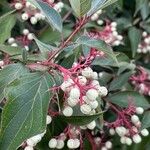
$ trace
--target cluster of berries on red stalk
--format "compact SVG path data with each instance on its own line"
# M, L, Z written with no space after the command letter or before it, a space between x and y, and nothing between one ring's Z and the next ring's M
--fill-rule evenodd
M138 46L137 52L140 53L141 53L145 54L150 52L150 35L146 32L144 31L142 35L142 41L141 42Z
M140 67L137 68L137 73L136 73L130 77L131 84L136 88L134 89L140 92L140 93L145 95L150 96L150 75L144 68Z

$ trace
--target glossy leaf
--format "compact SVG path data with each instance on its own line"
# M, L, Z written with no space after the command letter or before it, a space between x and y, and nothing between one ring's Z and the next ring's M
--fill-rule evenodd
M75 14L79 17L81 17L86 14L91 7L91 4L92 0L69 0L73 10L74 10Z
M50 99L51 99L52 93L50 93L49 88L53 86L53 81L51 77L48 73L42 74L44 73L30 73L16 80L10 84L7 88L6 93L7 99L8 101L3 110L2 116L2 120L0 142L1 140L0 145L1 149L14 150L18 148L21 144L22 142L28 138L43 132L46 128L46 119L47 111Z
M25 74L29 72L27 68L21 64L19 63L17 64L12 64L7 66L1 70L0 71L0 102L4 97L4 90L7 86L9 84L16 79Z
M141 126L142 129L147 128L149 128L150 126L150 111L149 111L145 112L145 113L143 117L141 123L142 121L142 128Z
M13 11L9 12L6 14L0 17L0 42L2 45L5 41L6 40L11 36L11 31L14 26L16 22L16 18L15 14L12 14L16 11Z

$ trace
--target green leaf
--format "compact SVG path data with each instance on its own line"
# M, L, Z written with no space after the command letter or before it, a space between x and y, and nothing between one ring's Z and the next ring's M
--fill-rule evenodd
M47 20L53 28L54 29L56 29L60 32L62 32L62 20L60 15L56 10L51 7L46 3L38 0L27 0L32 3L43 12L44 15L46 16Z
M6 90L7 99L8 101L3 110L2 115L2 121L1 128L0 145L1 149L6 150L14 150L18 148L21 144L22 142L31 137L40 133L44 132L46 128L46 118L49 102L52 96L52 94L49 90L49 88L53 86L53 82L51 76L47 73L43 74L43 73L38 72L36 73L30 73L16 80L9 85Z
M0 71L0 101L3 100L4 96L4 90L7 86L9 84L16 79L25 74L29 72L29 71L26 67L19 63L15 64L12 64L7 66L1 70Z
M121 75L120 75L113 80L110 84L109 91L114 91L122 88L128 81L130 76L131 76L132 72L131 70L130 72L124 73Z
M122 91L124 92L120 92L110 95L109 97L108 95L108 100L113 103L119 106L124 107L128 107L128 106L131 101L136 105L134 106L140 107L144 107L142 108L146 109L150 107L150 105L147 101L144 96L140 95L138 92L130 91Z
M94 115L92 115L86 116L88 115L77 116L73 116L69 117L63 116L62 115L58 116L58 118L70 124L76 125L80 126L88 124L94 120L95 120L100 117L103 113L104 112L100 112Z
M4 15L0 17L0 42L2 45L5 41L6 40L11 36L11 31L14 26L16 22L16 18L15 14L12 14L16 11L12 10L14 11L11 11Z
M16 55L21 55L22 53L22 52L21 48L17 47L15 47L3 45L0 44L0 51L4 52L5 53L6 53L11 56Z
M137 53L138 46L141 40L141 34L140 29L139 31L136 27L132 27L129 29L128 36L130 41L132 53L132 57L135 57L136 51Z
M81 17L87 13L91 7L91 4L92 0L69 0L72 8L78 17Z
M104 41L95 39L93 38L91 38L87 36L81 36L81 37L77 39L76 43L79 44L84 45L95 48L101 51L102 51L115 61L117 64L117 60L115 55L112 50L110 46L107 45Z
M41 52L49 52L53 50L54 50L55 47L52 46L44 43L36 38L35 36L34 39L39 48Z
M150 127L150 111L148 111L145 113L144 114L143 118L141 122L142 122L142 126L141 129L148 128Z

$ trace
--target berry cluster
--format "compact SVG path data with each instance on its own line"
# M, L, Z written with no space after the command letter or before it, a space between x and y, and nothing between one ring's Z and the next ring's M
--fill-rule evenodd
M18 9L21 14L21 17L23 21L24 21L30 20L30 23L34 25L38 23L38 21L43 20L45 20L45 16L42 14L43 13L38 10L40 9L37 9L34 5L29 2L25 0L21 1L15 1L12 3L11 4L17 11ZM54 0L42 0L45 2L50 6L54 8L56 11L61 12L61 11L64 6L64 4L62 2L54 3Z
M115 22L111 22L113 23L107 23L105 27L102 31L93 31L89 33L90 38L91 37L95 37L93 38L104 40L106 43L111 45L112 46L117 46L121 44L123 39L123 38L122 36L118 34L117 29L117 23Z
M43 139L41 138L45 135L46 131L42 133L34 136L26 140L26 142L22 145L26 145L24 146L24 150L33 150L33 147L37 145L37 143L38 143ZM46 122L47 125L51 123L52 119L51 116L47 115Z
M24 29L22 32L23 35L20 36L15 38L11 37L9 38L7 42L9 43L7 44L9 44L13 47L18 47L18 45L25 47L25 48L28 52L29 48L30 47L28 47L30 43L33 39L34 38L33 33L30 33L28 29Z
M131 76L130 79L131 83L131 85L132 83L135 88L135 90L137 90L142 94L150 96L150 84L149 86L150 80L150 74L145 70L141 67L138 67L140 68L136 68L138 69L137 73Z
M69 126L69 127L66 128L63 133L62 133L58 136L54 138L52 138L49 142L49 144L48 144L50 148L61 149L64 147L65 143L66 140L67 142L67 147L70 149L76 149L80 147L80 139L79 141L80 135L80 129L78 129L74 127Z
M150 52L150 34L149 36L147 32L143 32L142 37L143 37L142 41L138 46L137 52L140 53L146 54L146 53Z
M122 110L118 110L116 107L111 105L110 107L115 110L118 115L118 117L116 121L111 123L106 122L106 124L105 125L109 127L109 133L112 135L116 134L119 135L120 139L120 142L123 144L131 145L133 140L134 143L139 143L143 140L142 139L140 135L141 134L143 136L148 136L149 134L148 130L146 129L140 129L141 127L141 123L139 117L137 115L143 114L144 110L142 107L136 107L132 105L131 105L127 108Z

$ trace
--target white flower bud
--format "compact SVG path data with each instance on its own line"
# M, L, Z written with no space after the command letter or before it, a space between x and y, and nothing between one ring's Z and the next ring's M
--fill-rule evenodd
M89 114L91 111L91 107L89 105L85 104L84 104L82 105L81 105L80 109L83 114Z
M111 27L111 31L116 31L116 27Z
M99 25L103 25L104 21L102 20L98 20L97 23Z
M59 8L63 8L64 7L64 3L62 2L58 2L57 4Z
M113 42L113 45L116 46L120 45L120 41L118 40L117 40Z
M15 5L15 9L19 10L23 8L23 5L20 3L16 3Z
M74 148L79 148L80 144L80 140L78 139L74 139Z
M90 100L96 100L96 99L98 96L98 91L94 89L89 89L86 93L87 98Z
M23 149L26 150L34 150L32 146L27 146Z
M126 128L125 128L121 126L122 127L118 127L115 129L117 134L122 137L123 136L126 134Z
M76 104L77 106L77 104L79 101L79 99L72 99L70 96L67 100L69 106L74 107Z
M92 76L93 70L89 67L86 68L82 70L82 75L87 78L91 78Z
M74 149L74 139L69 139L67 142L67 147L70 149Z
M112 142L108 141L105 143L105 145L107 149L111 149L112 147Z
M130 146L132 144L132 140L130 138L126 137L125 139L125 143Z
M102 9L98 10L96 13L99 15L103 14L102 13Z
M142 140L140 135L139 134L135 134L132 138L133 140L136 144L141 142Z
M123 144L126 144L126 138L128 137L123 136L120 138L120 142Z
M56 148L57 142L58 141L54 138L52 138L49 142L48 144L50 148Z
M112 128L111 127L109 131L110 135L114 135L115 134L115 130Z
M88 129L92 130L96 127L96 123L97 122L94 121L90 122L87 126Z
M30 20L31 24L35 25L37 22L38 21L37 18L33 17L31 17Z
M143 129L142 131L141 129L141 134L144 136L148 136L149 135L149 131L147 129Z
M80 96L80 92L79 88L72 88L70 92L70 98L75 99L79 99Z
M132 117L131 115L131 120L133 124L137 124L135 123L139 122L139 117L137 115L133 115Z
M67 106L68 107L65 107L63 111L63 115L68 117L72 116L73 112L73 109L71 107Z
M34 37L33 33L29 33L27 36L28 40L33 40L34 38Z
M78 76L78 78L79 84L83 86L86 85L87 81L87 79L83 76Z
M29 15L27 13L23 13L21 17L23 18L21 19L25 21L29 19Z
M118 34L117 39L121 41L122 39L123 41L123 36L119 35Z
M116 27L117 25L117 23L116 22L112 22L111 25L112 27Z
M113 31L112 34L113 36L117 37L118 36L118 32L117 31Z
M94 79L98 79L98 75L97 72L93 72L92 75L93 80Z
M64 141L62 140L57 140L57 143L56 148L58 149L62 149L64 146Z
M143 37L146 37L147 36L147 32L144 31L142 34Z
M92 21L96 21L99 17L100 16L96 13L92 15L91 18Z
M52 119L52 117L48 115L47 114L46 123L47 125L51 123Z
M36 143L30 138L29 140L28 138L26 142L28 146L34 147L37 143Z
M24 29L23 32L24 35L28 35L29 34L29 30L28 29Z
M136 113L139 114L143 114L144 110L142 107L137 107L136 109Z
M149 38L145 38L144 41L146 44L149 44L150 42Z
M106 96L108 93L108 91L106 87L102 86L101 85L98 89L98 91L101 97L102 96Z
M15 41L15 39L11 37L11 38L8 39L8 43L11 44L13 44Z
M12 47L18 47L18 44L16 43L11 44Z

